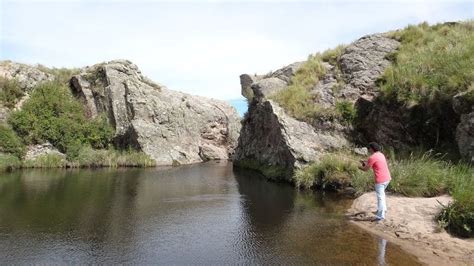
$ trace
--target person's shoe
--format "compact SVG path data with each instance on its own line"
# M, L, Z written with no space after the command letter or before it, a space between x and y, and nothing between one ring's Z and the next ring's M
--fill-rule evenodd
M375 222L379 222L384 220L384 218L377 216L376 216L373 221Z

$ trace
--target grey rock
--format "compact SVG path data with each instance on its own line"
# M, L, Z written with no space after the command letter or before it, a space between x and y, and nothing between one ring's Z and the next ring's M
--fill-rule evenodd
M468 113L462 114L460 118L460 122L456 129L456 139L459 149L461 156L471 163L474 163L474 111Z
M150 156L160 165L185 164L200 162L211 159L229 159L232 155L237 142L238 134L240 127L240 120L236 111L226 102L169 90L165 87L151 81L143 76L137 66L127 60L117 60L85 68L81 73L73 78L71 83L73 92L84 102L89 114L93 117L104 113L115 128L115 140L117 145L121 147L132 146L141 150Z
M274 95L283 89L287 87L287 83L281 79L274 77L270 77L268 78L262 79L252 84L251 88L255 97L270 97Z
M299 168L308 163L319 160L320 155L329 150L334 149L338 149L347 145L346 140L329 134L324 134L318 133L308 124L297 120L287 115L282 108L272 101L262 97L263 98L255 98L250 105L248 114L244 119L242 123L242 128L234 160L234 164L238 166L247 166L249 161L253 164L258 164L256 170L260 170L265 175L270 178L280 179L291 181L291 177L294 169ZM267 171L264 169L273 169L278 171Z
M242 95L248 99L249 101L253 99L255 92L259 94L259 97L269 97L275 94L282 89L288 85L292 77L296 72L305 62L296 62L275 71L269 73L265 75L255 75L244 74L240 75L240 79Z
M44 71L46 68L40 65L32 66L24 64L8 61L0 61L0 77L8 79L15 79L19 84L22 89L27 93L31 91L36 85L42 82L48 81L52 81L55 77L53 75Z
M394 39L390 38L383 34L375 34L363 37L346 47L339 60L339 64L347 85L345 89L347 98L351 98L355 100L358 94L374 94L378 91L375 85L375 81L382 75L386 67L390 65L390 62L387 58L388 55L396 51L400 43Z
M456 128L456 136L455 136L461 156L472 163L474 163L474 105L472 96L474 92L471 90L455 95L453 98L453 108L456 113L460 114L460 121Z
M58 151L51 143L47 142L46 143L28 146L27 149L24 160L25 159L27 161L32 160L32 161L36 160L39 156L50 155L56 155L60 157L66 161L66 155Z
M365 147L361 147L363 148L354 148L353 150L355 154L356 152L356 154L365 156L368 155L368 149Z

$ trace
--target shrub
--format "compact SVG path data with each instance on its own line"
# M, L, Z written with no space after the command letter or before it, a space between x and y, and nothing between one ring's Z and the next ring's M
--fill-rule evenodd
M6 125L2 124L0 124L0 152L5 153L10 153L16 156L17 157L21 157L23 156L25 151L25 147L23 143L22 143L20 139L11 128Z
M15 79L8 79L1 77L0 78L0 102L5 106L10 109L14 107L18 101L24 94L24 93L19 84Z
M108 146L113 135L113 131L104 118L99 118L92 120L87 120L82 106L71 94L68 88L57 82L47 82L39 85L32 93L30 99L26 101L21 110L13 112L9 118L9 122L20 137L28 144L41 143L48 141L56 147L62 152L66 152L69 158L73 158L74 152L77 152L79 146L86 145L90 145L95 148L104 148Z
M10 170L17 169L21 167L21 162L19 158L13 155L9 154L1 154L0 152L0 171Z

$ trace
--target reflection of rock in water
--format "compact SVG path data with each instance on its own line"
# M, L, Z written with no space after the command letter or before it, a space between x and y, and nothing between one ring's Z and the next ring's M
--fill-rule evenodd
M253 226L259 226L278 225L284 223L287 216L293 209L295 196L296 192L294 188L287 184L276 184L268 185L269 182L254 172L241 169L235 169L234 172L236 180L238 184L238 190L243 198L241 202L242 208L245 211Z

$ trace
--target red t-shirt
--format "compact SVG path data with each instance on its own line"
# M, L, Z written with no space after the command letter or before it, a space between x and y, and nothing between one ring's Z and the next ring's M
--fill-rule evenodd
M375 178L375 182L378 183L382 183L391 180L391 178L386 159L384 155L380 152L376 152L370 156L368 160L368 166L372 168L374 172Z

